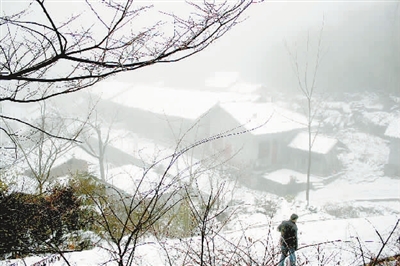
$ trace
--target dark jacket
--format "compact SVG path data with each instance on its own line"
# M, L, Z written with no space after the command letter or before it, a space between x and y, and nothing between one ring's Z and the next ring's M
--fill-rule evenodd
M281 232L281 237L280 242L281 240L281 245L285 246L285 247L297 249L298 248L297 227L297 226L293 221L289 220L287 221L283 221L278 227L278 231Z

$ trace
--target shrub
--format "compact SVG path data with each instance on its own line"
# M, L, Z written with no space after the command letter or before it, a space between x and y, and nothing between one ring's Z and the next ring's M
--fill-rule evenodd
M74 188L70 186L65 187L59 186L55 186L50 192L39 195L35 195L19 192L12 192L0 191L0 258L23 256L30 254L39 254L51 252L58 252L67 249L68 235L79 230L84 229L87 225L87 215L82 211L81 207L82 203L76 195Z

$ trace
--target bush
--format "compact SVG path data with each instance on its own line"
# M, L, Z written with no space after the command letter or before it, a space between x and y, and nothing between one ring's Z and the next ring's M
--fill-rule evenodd
M171 238L184 238L193 236L195 231L198 226L197 222L196 217L190 205L189 198L185 197L173 208L172 208L155 223L154 228L154 233L160 236Z
M39 254L51 252L57 252L66 249L66 243L68 243L67 235L82 229L85 229L87 225L87 214L82 211L81 202L75 194L73 187L67 186L68 187L56 186L48 193L39 195L35 195L19 192L8 193L0 190L0 258L13 258L30 254Z

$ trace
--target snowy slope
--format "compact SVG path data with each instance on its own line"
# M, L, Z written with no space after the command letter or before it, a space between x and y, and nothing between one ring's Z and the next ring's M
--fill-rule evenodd
M231 201L227 200L231 208L237 208L239 212L235 213L222 236L243 247L248 244L239 241L244 241L243 235L251 238L253 243L258 240L265 244L269 229L268 222L272 224L272 231L273 245L277 245L279 234L274 230L277 224L293 212L300 214L299 224L300 248L298 254L299 260L304 261L308 258L311 265L318 265L316 261L318 251L316 246L306 247L314 244L327 241L334 241L330 244L322 245L326 261L321 265L337 265L338 260L343 265L360 265L362 261L353 254L359 253L359 239L367 255L377 254L380 247L379 238L375 231L374 226L378 229L384 239L400 217L400 180L384 176L383 167L387 161L389 153L388 141L382 137L359 131L345 123L345 117L351 117L351 111L346 104L337 103L338 109L344 109L339 112L338 121L332 122L339 128L331 136L340 140L346 147L346 151L339 155L345 169L339 179L319 189L310 191L310 203L313 208L305 208L305 191L286 198L279 198L264 192L247 189L226 180L222 182L219 178L209 179L207 175L200 175L200 187L205 191L212 186L218 186L225 182ZM140 140L134 139L132 143L127 140L122 143L112 143L117 147L133 149L137 156L150 163L155 154L160 155L170 155L175 150ZM137 255L141 265L165 265L165 254L159 243L154 239L146 239L140 245ZM67 254L72 265L116 265L116 263L106 263L110 258L110 254L98 248L92 250ZM121 188L125 187L127 179L121 174L128 173L132 176L138 170L122 168L111 174L118 177L114 180ZM271 221L263 205L269 204L268 200L277 205ZM167 240L163 243L168 246L171 253L178 246L183 244L178 240ZM400 247L393 241L390 249L384 251L388 254L399 253ZM41 257L31 257L26 259L27 265L40 261ZM188 243L195 243L198 248L198 238L184 239ZM261 260L260 250L254 246L256 257ZM219 247L227 247L225 242L218 238ZM381 111L381 107L370 104L370 107ZM46 265L65 265L58 261ZM172 168L171 175L178 172L178 168ZM289 175L283 171L280 180ZM0 262L0 265L8 265L14 262ZM400 234L398 230L393 236L397 238ZM296 176L304 181L305 176ZM335 219L334 216L341 217L346 219ZM149 182L156 176L151 175ZM186 159L179 163L185 164Z
M307 261L309 265L336 265L359 265L363 262L360 253L360 246L367 257L379 252L382 246L379 236L375 230L379 232L383 240L386 241L400 217L396 216L371 217L367 219L350 219L319 221L301 221L301 215L298 222L299 232L299 249L296 254L300 263ZM270 251L278 246L279 234L275 229L280 220L273 220L270 224L246 229L245 232L240 230L223 234L216 238L220 252L231 249L229 242L240 248L247 248L247 253L252 255L254 259L261 262L266 244ZM189 243L192 245L200 243L198 238L179 240L166 240L159 243L154 239L147 239L148 241L139 244L137 255L139 265L150 265L154 266L168 265L162 245L168 248L170 254L179 254L173 259L177 266L182 259L177 250ZM87 266L104 265L117 265L117 262L108 262L111 256L103 249L96 248L87 251L64 254L71 265L83 265ZM390 239L392 239L382 252L382 255L392 255L399 251L400 246L396 245L395 239L400 233L399 228ZM62 260L48 260L46 266L56 266L67 265ZM24 260L28 266L44 259L39 257L30 257ZM18 260L0 262L0 265L24 265ZM277 261L279 253L271 254ZM267 245L268 235L271 237ZM315 245L324 242L325 244Z

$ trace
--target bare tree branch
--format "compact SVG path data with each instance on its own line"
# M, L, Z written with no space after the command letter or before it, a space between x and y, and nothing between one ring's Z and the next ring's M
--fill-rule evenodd
M178 15L174 13L158 10L155 5L144 5L131 0L121 2L116 0L95 2L86 0L79 5L79 14L72 13L65 19L53 11L47 1L31 0L24 10L11 13L5 7L0 18L0 29L4 35L0 37L0 102L23 103L41 102L51 98L85 89L108 77L124 71L132 71L159 63L177 62L202 51L236 25L245 10L252 4L254 0L217 1L187 2L183 5L190 11L185 15ZM0 114L2 118L34 127L22 117L14 117ZM155 20L148 22L148 12L153 12ZM48 132L44 132L50 136L59 137ZM86 21L93 21L89 25Z
M299 89L305 98L306 102L306 108L304 108L304 112L307 118L308 142L308 155L307 176L306 199L307 205L309 205L310 178L312 162L312 148L317 136L319 129L313 134L312 129L315 116L317 113L313 102L315 89L316 89L316 83L318 71L320 66L322 49L322 34L324 29L325 19L323 16L322 24L319 32L315 59L310 60L309 56L310 50L310 34L308 30L305 46L304 70L300 67L301 61L298 57L298 47L296 47L295 52L291 51L286 41L284 43L290 59ZM315 66L311 71L309 65L311 63ZM309 78L311 78L311 83L309 82Z
M159 13L165 16L158 21L135 32L129 33L130 25L146 11L153 6L133 7L133 0L126 1L124 5L112 2L104 5L110 12L114 12L114 16L111 21L107 22L101 18L101 14L94 5L86 0L86 6L95 16L99 23L108 30L101 36L90 35L90 27L84 29L69 29L67 25L73 26L72 19L61 25L57 23L55 15L50 12L45 3L38 0L34 2L41 7L43 17L47 19L47 24L36 21L24 21L20 16L4 17L0 19L1 27L8 28L1 45L3 51L10 51L2 54L1 63L10 73L1 76L3 89L13 85L7 81L31 81L30 87L35 86L37 90L41 90L40 84L48 84L51 90L37 96L28 98L23 94L19 97L15 95L7 95L3 98L13 101L24 100L37 101L64 93L68 93L82 89L108 76L124 71L130 71L157 63L176 62L201 51L228 31L233 26L237 24L239 16L250 6L252 0L239 0L233 4L229 1L219 4L215 3L211 4L206 1L202 4L188 3L196 11L188 18L183 18L173 14ZM74 71L69 77L61 76L54 71L60 62L70 64ZM161 31L160 25L168 24L174 28L174 33L171 37ZM28 34L32 37L31 44L24 43L21 38L21 33ZM34 56L24 53L32 50L31 46L35 48L39 54ZM45 40L50 46L42 46L40 40ZM131 59L130 54L138 56ZM18 57L14 56L18 52Z

